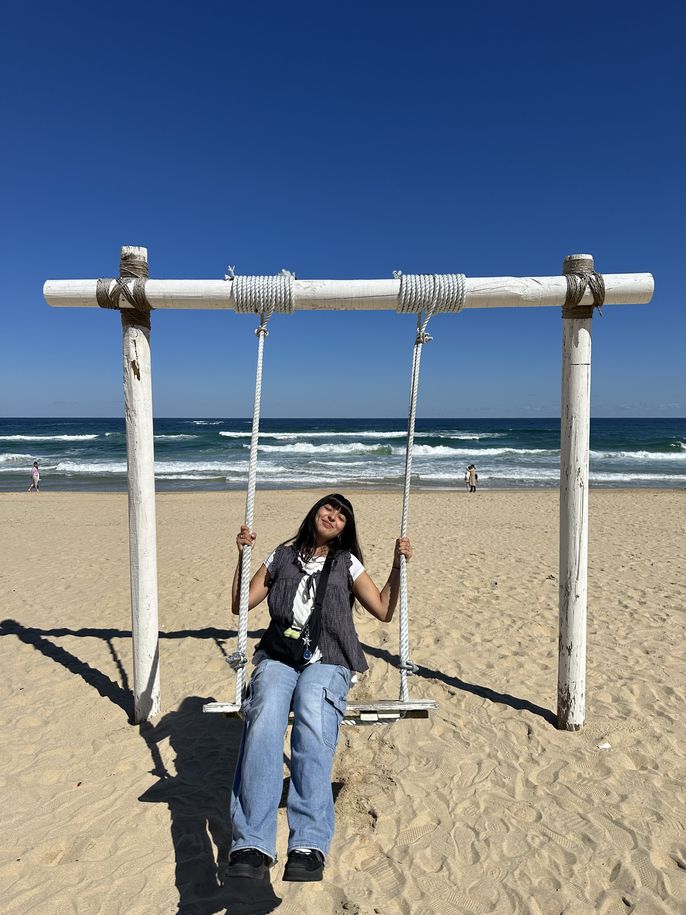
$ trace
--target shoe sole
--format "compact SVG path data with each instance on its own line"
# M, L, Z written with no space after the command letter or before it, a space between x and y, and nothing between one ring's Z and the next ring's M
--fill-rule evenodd
M223 883L227 880L237 878L260 880L264 880L267 875L269 870L267 865L262 865L259 869L245 865L238 864L232 865L228 864L218 869L219 882Z
M284 872L282 880L289 882L318 882L323 880L323 873L322 871L315 873L302 872L300 873L292 873Z

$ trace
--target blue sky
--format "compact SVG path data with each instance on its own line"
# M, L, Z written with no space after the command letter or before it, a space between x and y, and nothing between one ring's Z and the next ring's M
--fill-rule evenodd
M272 273L286 266L303 278L388 277L395 268L410 272L462 272L474 276L558 274L564 254L593 252L600 272L653 272L657 289L650 305L609 307L594 321L592 407L596 416L686 416L685 323L681 266L685 254L683 8L676 3L578 3L572 8L552 3L235 3L18 3L4 13L1 64L6 93L1 159L3 228L1 416L116 416L122 413L120 323L116 313L48 308L41 294L45 279L115 276L121 244L147 245L152 277L220 278L230 262L242 273ZM402 416L406 411L414 320L389 313L301 313L273 318L267 345L263 406L264 416ZM435 417L559 416L561 320L557 309L498 309L435 317L424 358L419 414ZM216 312L154 313L152 342L155 412L159 416L245 416L251 413L255 350L254 318Z

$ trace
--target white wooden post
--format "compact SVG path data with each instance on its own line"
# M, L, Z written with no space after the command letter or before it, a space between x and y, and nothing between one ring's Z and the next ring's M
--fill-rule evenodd
M558 728L575 731L584 726L585 714L588 541L588 502L590 414L591 335L593 306L580 305L575 308L563 307L563 322L561 428L559 594L559 649L557 714ZM564 259L563 273L594 273L594 263L592 255L570 255Z
M159 652L155 490L149 310L127 308L121 310L123 334L123 371L127 450L133 661L134 720L136 724L145 721L160 712ZM120 273L122 277L148 277L147 248L126 246L121 249Z

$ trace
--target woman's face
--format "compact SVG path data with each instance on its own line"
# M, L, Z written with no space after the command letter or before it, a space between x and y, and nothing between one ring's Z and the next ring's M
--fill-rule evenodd
M331 541L338 536L346 525L346 517L342 511L333 507L333 506L325 502L318 510L315 516L315 528L319 542L324 543Z

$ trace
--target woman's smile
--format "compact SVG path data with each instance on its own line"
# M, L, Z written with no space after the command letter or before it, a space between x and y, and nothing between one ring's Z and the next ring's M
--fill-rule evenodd
M342 531L346 523L345 515L328 504L321 507L317 512L315 522L321 536L328 540L332 539Z

